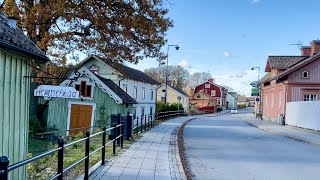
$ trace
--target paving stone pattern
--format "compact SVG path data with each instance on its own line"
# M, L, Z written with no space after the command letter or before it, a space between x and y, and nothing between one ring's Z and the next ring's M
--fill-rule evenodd
M183 170L178 152L177 141L177 133L181 124L189 119L187 116L166 121L146 132L142 134L142 137L130 146L124 153L108 162L106 166L99 167L89 178L93 180L116 179L124 180L123 179L133 180L135 179L158 180L175 180L186 179Z

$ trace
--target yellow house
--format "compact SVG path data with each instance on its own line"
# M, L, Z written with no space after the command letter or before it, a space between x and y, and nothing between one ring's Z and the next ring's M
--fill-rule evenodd
M189 97L186 92L185 92L182 90L170 85L168 85L167 88L167 103L179 103L178 97L180 96L181 97L180 102L182 105L186 113L190 112L189 111ZM157 101L161 101L164 102L165 100L165 93L166 85L164 84L157 88Z

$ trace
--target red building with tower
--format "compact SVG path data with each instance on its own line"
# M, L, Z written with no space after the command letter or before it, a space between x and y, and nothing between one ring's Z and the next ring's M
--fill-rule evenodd
M191 89L190 99L190 103L193 105L196 110L204 111L208 111L208 112L212 111L216 111L217 107L221 107L224 108L228 105L226 99L228 90L225 88L221 86L214 83L213 79L209 79L208 81L195 87L194 89Z

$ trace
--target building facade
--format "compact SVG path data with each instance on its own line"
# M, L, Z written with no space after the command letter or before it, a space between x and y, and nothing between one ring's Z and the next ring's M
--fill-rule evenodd
M184 109L185 112L188 113L190 108L189 107L189 97L187 93L180 89L175 87L171 84L168 84L167 87L167 103L180 103ZM157 101L165 102L165 93L166 85L164 84L157 88ZM178 97L182 97L181 98L179 102Z
M30 79L25 76L30 76L31 66L44 63L50 60L45 55L33 42L33 41L26 37L23 33L16 25L15 20L7 17L0 11L0 156L7 156L12 164L27 158L28 148L29 120ZM21 168L10 173L10 179L26 179L26 173L25 168Z
M301 56L269 56L267 62L266 68L267 76L261 83L263 117L267 120L272 121L276 121L279 116L286 116L286 105L288 102L301 101L318 101L320 94L320 53L320 41L312 41L310 46L305 46L301 48Z
M213 84L213 79L209 79L208 81L197 86L196 87L193 91L191 98L190 96L190 101L197 110L204 111L214 111L219 107L226 108L227 104L227 94L228 90L225 88L221 86L214 83Z
M66 130L96 126L106 126L107 128L111 127L111 115L115 114L127 115L125 114L133 112L133 105L137 102L132 98L113 82L109 79L104 78L95 74L84 66L74 72L70 72L66 80L59 84L59 86L66 87L73 87L80 92L81 98L72 99L64 98L53 98L49 100L47 125L53 129ZM63 135L74 135L80 132L81 130L74 130L68 131ZM76 79L74 80L68 80L70 79Z
M112 80L116 84L122 89L137 102L133 107L133 118L151 114L154 114L156 110L156 98L157 88L160 84L146 74L138 70L129 67L122 64L116 63L110 60L109 60L95 56L90 56L81 62L79 66L85 66L91 71L97 74L102 77Z

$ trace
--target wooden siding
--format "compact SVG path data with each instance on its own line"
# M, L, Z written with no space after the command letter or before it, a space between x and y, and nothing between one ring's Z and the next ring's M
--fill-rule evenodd
M30 74L30 67L26 63L27 59L15 54L0 49L0 130L0 156L8 156L11 164L22 160L27 157L28 147L29 108L29 97L30 79L25 78L23 77ZM11 179L25 179L26 175L25 167L23 167L10 173Z
M276 121L279 114L283 114L285 113L286 97L286 85L284 84L279 84L277 85L271 86L263 89L262 92L263 113L264 119L271 121Z
M120 113L124 116L128 112L132 113L132 105L128 105L128 107L127 108L125 104L116 104L114 100L111 98L97 86L94 87L94 91L93 98L91 99L83 99L83 101L79 99L69 99L55 98L51 99L49 103L48 122L47 122L49 127L54 127L59 130L65 130L69 128L67 126L68 122L68 118L69 120L68 113L69 111L68 102L83 102L95 103L96 105L96 109L94 113L94 122L100 118L101 107L105 104L105 117L109 117L111 114L115 114ZM111 120L112 119L108 119L108 123L110 126Z
M307 65L304 66L290 74L289 75L288 77L289 83L295 83L299 82L310 83L319 83L320 81L320 59L318 59L312 62ZM306 71L309 73L309 77L307 78L302 78L302 74L305 70Z
M313 94L318 95L318 99L320 96L320 84L318 85L311 85L305 84L307 85L299 84L301 85L295 84L293 85L289 85L288 92L288 101L286 102L303 101L304 99L304 94ZM318 100L320 100L319 98Z

